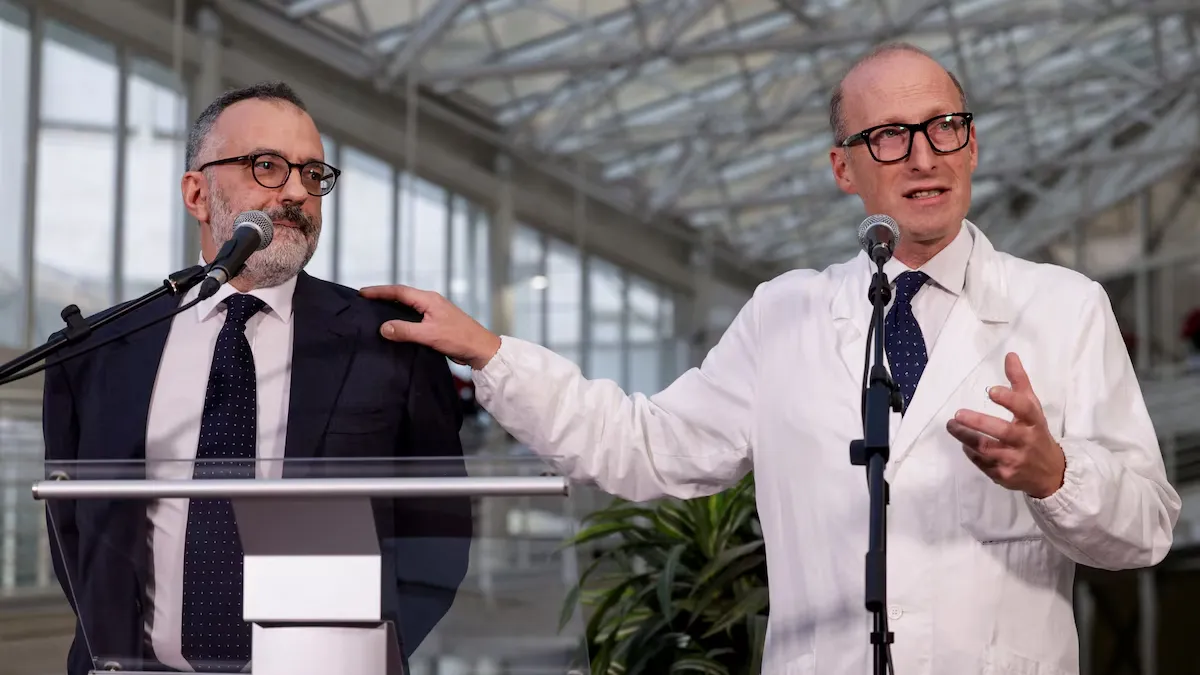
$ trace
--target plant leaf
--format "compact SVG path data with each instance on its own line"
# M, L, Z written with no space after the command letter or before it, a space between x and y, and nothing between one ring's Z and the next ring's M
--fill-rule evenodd
M768 606L768 589L764 587L757 587L742 595L738 600L724 615L720 617L708 631L701 636L707 638L726 630L738 622L744 621L749 617L757 614Z
M680 543L672 548L660 575L658 587L658 598L660 611L669 623L674 617L675 613L671 597L675 581L676 571L679 566L681 558L686 549L686 544Z
M717 661L705 656L688 656L676 660L672 665L669 671L670 674L693 673L700 673L706 675L729 675L728 669Z

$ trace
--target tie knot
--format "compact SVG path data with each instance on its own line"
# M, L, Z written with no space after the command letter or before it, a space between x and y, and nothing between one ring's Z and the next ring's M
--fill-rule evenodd
M896 303L901 303L906 304L910 303L917 292L929 279L928 275L922 272L909 271L903 273L896 278L895 287Z
M224 302L227 308L226 319L226 324L243 328L249 319L265 307L265 302L255 296L244 294L236 294L228 297Z

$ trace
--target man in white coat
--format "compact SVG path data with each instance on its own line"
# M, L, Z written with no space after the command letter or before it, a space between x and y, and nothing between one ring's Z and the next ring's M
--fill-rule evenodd
M1100 285L1064 267L1028 262L997 251L966 217L979 149L964 95L954 77L915 47L893 46L877 51L851 69L832 99L832 170L841 189L860 196L868 213L891 215L901 227L901 242L885 269L895 288L887 319L887 352L891 370L909 406L892 418L888 523L888 613L896 675L1063 675L1079 673L1078 643L1072 608L1072 582L1076 563L1109 570L1156 565L1170 549L1181 500L1167 481L1156 436L1106 294ZM698 497L725 490L753 468L769 566L770 618L763 672L772 675L870 673L870 615L863 609L869 499L862 468L850 464L847 447L862 434L861 380L871 308L867 296L873 268L865 253L824 270L796 270L761 285L705 360L655 396L627 395L612 381L585 379L574 364L538 345L491 334L437 294L401 287L363 289L365 295L404 302L425 313L421 323L390 322L380 329L388 339L419 342L473 367L478 401L514 436L554 462L569 477L633 500Z

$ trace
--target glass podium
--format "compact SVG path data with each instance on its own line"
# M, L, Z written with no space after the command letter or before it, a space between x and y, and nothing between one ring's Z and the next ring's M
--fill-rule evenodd
M542 459L479 456L456 459L354 459L46 462L44 478L33 486L33 498L45 502L55 571L79 622L68 662L98 672L151 673L185 671L362 675L590 673L583 618L578 608L563 612L579 578L577 551L565 543L576 533L580 516L565 478L550 473ZM211 610L235 636L217 650L228 656L207 660L200 598L223 582L239 592L242 600Z

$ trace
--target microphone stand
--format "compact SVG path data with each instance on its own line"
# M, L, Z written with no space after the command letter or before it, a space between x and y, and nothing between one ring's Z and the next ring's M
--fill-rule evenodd
M0 366L0 385L23 378L27 374L22 373L26 368L47 358L71 345L78 344L87 338L97 329L130 313L166 295L181 296L203 279L207 271L206 266L196 265L172 274L165 279L160 287L134 300L104 311L85 319L76 305L72 304L62 310L61 316L67 325L66 329L53 335L46 343Z
M874 659L873 675L887 675L891 670L891 645L895 635L888 630L886 615L886 589L887 569L886 546L886 510L889 498L884 472L890 453L890 413L903 411L904 403L902 394L887 370L884 350L885 308L891 299L892 291L883 267L889 255L872 255L877 266L867 296L874 308L870 332L874 335L874 344L869 346L865 366L869 368L869 381L864 392L864 438L850 443L851 465L866 467L869 493L869 541L865 567L865 608L874 615L874 623L870 638Z

